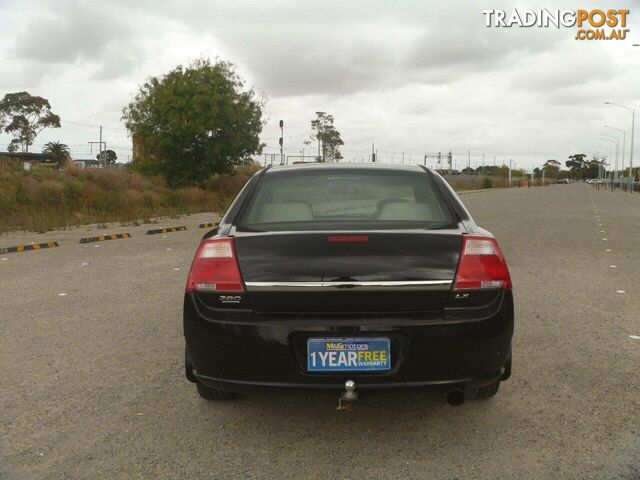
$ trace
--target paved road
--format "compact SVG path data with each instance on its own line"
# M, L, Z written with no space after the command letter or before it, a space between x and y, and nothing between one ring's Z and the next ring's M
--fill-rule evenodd
M146 227L108 229L133 233L133 238L83 246L76 243L81 235L99 232L92 228L44 235L0 235L0 247L26 241L60 240L61 248L0 256L0 426L1 430L0 477L12 479L300 478L589 479L640 479L640 394L639 390L640 342L640 309L640 195L596 191L584 184L545 188L504 190L463 196L477 222L496 233L509 262L515 286L517 324L514 342L514 375L493 400L449 408L439 394L384 393L363 398L351 413L335 412L336 394L268 394L246 397L234 403L212 404L201 400L182 375L181 299L187 270L201 230L193 227L211 216L195 216L163 223L189 225L189 231L151 236L140 235Z

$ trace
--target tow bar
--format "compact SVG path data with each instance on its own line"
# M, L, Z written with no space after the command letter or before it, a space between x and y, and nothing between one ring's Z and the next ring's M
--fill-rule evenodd
M358 394L355 390L355 382L351 380L347 380L345 383L345 391L341 395L338 402L337 411L352 411L352 404L358 400Z

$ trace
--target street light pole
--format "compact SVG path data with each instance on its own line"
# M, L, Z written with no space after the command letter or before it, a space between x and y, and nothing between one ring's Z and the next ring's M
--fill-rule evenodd
M616 146L615 153L616 151L615 158L615 165L614 178L614 182L618 182L619 178L618 166L619 150L619 138L608 135L603 134L601 138L601 139L606 141L615 142Z
M631 193L633 193L634 189L633 163L634 142L635 120L635 109L627 106L615 103L609 102L605 102L605 104L617 106L625 109L632 112L632 116L631 133L630 156L630 165L631 187Z
M635 192L634 191L634 187L635 177L633 173L633 155L634 141L635 119L635 111L636 110L632 109L632 124L631 141L630 164L630 169L631 189L631 193Z
M622 163L621 168L623 176L623 180L624 178L624 162L626 150L625 148L626 146L626 132L625 130L614 127L608 126L609 125L604 125L605 128L609 128L617 131L622 133L623 137L622 159Z
M284 124L282 120L279 121L279 126L281 130L281 135L279 139L280 152L281 162L280 160L280 165L284 165L283 143L284 136L283 132L283 128Z
M608 151L610 156L606 157L609 162L611 161L612 153L612 149L608 148L610 147L602 146L602 145L598 148L603 148L603 149ZM605 177L608 181L608 173L604 167L603 165L604 175L605 173Z

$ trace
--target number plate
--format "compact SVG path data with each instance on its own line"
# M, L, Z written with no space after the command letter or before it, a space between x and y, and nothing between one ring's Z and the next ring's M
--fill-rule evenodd
M390 370L391 366L390 349L390 339L382 337L383 338L309 338L307 342L308 351L307 362L307 369L312 372L317 371L329 372L334 371L377 371Z

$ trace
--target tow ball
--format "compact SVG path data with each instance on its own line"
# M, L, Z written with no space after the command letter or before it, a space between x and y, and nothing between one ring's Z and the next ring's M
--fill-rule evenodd
M355 382L351 380L347 380L345 383L345 390L340 396L337 408L338 411L352 411L352 404L358 400L358 394L355 389Z

